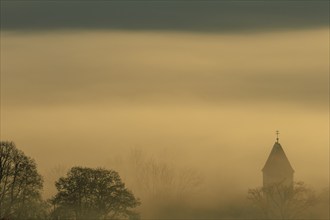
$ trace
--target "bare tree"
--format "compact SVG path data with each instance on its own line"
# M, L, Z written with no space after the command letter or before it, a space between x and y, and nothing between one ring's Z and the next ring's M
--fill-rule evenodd
M22 151L18 150L13 142L7 142L1 141L0 144L0 218L25 219L30 219L43 218L45 214L44 210L41 209L46 204L41 201L42 177L37 173L36 163L30 158L26 156Z
M155 218L161 216L167 218L173 218L173 209L184 209L187 201L193 198L194 194L199 193L202 186L203 178L200 172L194 169L177 166L175 163L171 163L172 155L151 155L140 149L133 148L125 157L115 157L108 161L108 166L114 167L120 171L127 182L132 188L135 193L142 199L143 203L140 209L144 213L144 217L151 218Z
M194 192L198 191L200 187L202 182L202 178L200 174L194 169L175 167L170 163L159 158L148 156L140 150L133 149L128 157L131 163L131 170L133 170L134 177L134 181L138 187L137 191L141 192L149 197L153 199L169 199L170 196L175 200L180 200L180 199L190 195Z
M58 179L66 174L69 169L69 167L63 164L59 164L55 166L48 169L44 172L44 190L43 194L44 198L48 199L55 195L56 194L56 190L55 183Z
M266 218L273 219L273 218L280 219L293 219L299 217L307 209L313 206L317 203L317 198L313 190L309 188L302 182L296 182L293 186L285 184L282 182L272 184L267 187L261 187L253 189L249 189L248 194L248 198L256 205L260 208Z

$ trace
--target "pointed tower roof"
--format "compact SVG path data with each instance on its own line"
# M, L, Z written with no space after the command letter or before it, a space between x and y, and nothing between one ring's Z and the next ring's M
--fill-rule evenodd
M278 140L276 141L274 145L270 154L262 170L263 172L272 171L277 169L286 170L291 172L295 172L294 171L287 157L286 156L282 147L278 141Z

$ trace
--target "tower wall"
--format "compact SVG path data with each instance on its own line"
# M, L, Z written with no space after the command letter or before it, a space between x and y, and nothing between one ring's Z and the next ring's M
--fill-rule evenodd
M263 185L264 187L268 187L275 184L282 184L286 186L293 186L293 181L294 177L293 172L264 172L263 175Z

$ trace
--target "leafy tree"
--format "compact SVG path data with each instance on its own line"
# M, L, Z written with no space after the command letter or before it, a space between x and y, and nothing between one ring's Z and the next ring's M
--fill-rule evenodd
M43 184L42 177L38 174L35 161L25 155L22 151L18 150L13 142L1 141L0 144L0 219L44 219L46 214L46 206L41 199L41 191Z
M314 191L309 188L302 182L296 182L293 186L289 185L279 182L266 187L261 187L248 190L248 199L249 199L262 210L266 218L275 219L293 219L298 217L307 209L313 206L317 203L317 198L315 195Z
M134 196L125 186L117 172L100 168L95 169L79 167L73 167L67 174L67 176L59 179L55 184L58 191L56 195L52 198L51 202L54 206L53 215L54 218L97 219L107 219L133 217L138 215L130 209L139 205L141 203Z

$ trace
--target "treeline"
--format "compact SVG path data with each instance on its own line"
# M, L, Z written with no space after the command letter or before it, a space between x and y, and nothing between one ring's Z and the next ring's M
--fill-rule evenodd
M301 182L296 183L293 188L287 188L279 184L268 188L261 187L248 190L248 196L243 193L238 193L231 189L234 196L225 195L216 188L211 188L206 184L201 189L201 185L204 178L199 173L189 169L181 169L177 166L173 166L159 158L150 157L138 150L134 150L121 158L111 159L109 165L112 169L80 167L72 167L63 172L64 168L51 180L56 189L48 200L42 199L43 178L38 171L35 161L18 149L13 142L0 141L0 220L29 219L33 220L40 219L56 220L67 219L77 220L88 219L138 219L142 218L153 219L218 219L222 218L233 219L275 219L301 219L328 219L329 195L328 189L319 194L315 194L313 190ZM119 174L112 168L120 172L126 183L142 199L143 203L126 187ZM207 191L217 195L211 198L204 196ZM273 205L269 206L270 199Z
M66 176L59 178L55 183L57 192L51 199L44 201L41 195L43 187L43 178L38 172L35 161L31 158L25 155L22 151L17 148L13 142L1 141L0 144L0 219L6 220L13 219L58 219L139 219L139 214L133 210L141 203L125 185L116 171L99 168L72 167L68 172Z

